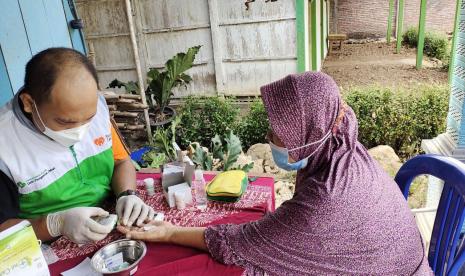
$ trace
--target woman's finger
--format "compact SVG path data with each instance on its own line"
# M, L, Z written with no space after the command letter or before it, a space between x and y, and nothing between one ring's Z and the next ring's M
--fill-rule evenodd
M117 230L123 234L125 234L131 231L130 230L130 229L124 226L119 225L118 227L117 225Z
M126 234L126 238L131 239L142 240L151 241L155 241L154 232L130 231L127 233Z

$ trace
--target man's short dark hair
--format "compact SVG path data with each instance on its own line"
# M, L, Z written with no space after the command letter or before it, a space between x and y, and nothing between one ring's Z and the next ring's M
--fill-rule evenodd
M49 98L52 88L59 76L60 72L67 68L74 67L78 67L82 66L92 75L98 86L98 76L95 68L88 58L81 53L73 49L59 47L61 48L49 48L38 53L27 62L24 83L24 90L28 92L35 102L39 105L44 102Z

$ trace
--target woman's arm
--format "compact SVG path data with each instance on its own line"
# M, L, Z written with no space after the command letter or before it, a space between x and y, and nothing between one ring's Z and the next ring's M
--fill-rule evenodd
M119 231L126 235L126 238L131 239L141 240L155 242L162 242L173 243L179 245L191 247L208 252L204 236L206 227L185 227L175 226L167 222L155 222L155 221L140 228L135 228L129 229L128 227L118 226Z

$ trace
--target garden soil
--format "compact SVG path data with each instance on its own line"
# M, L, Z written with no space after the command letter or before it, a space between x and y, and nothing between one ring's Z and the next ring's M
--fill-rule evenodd
M352 86L359 87L377 85L385 87L403 87L407 88L420 84L447 84L448 80L448 72L442 68L442 62L425 56L423 62L424 68L420 70L415 69L416 59L416 49L403 47L400 54L395 54L395 42L388 46L386 42L374 42L362 44L344 44L341 52L335 52L328 56L325 61L323 67L323 71L332 76L341 88L345 90Z

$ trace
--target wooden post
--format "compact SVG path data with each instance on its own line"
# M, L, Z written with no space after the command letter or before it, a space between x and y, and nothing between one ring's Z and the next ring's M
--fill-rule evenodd
M404 0L399 0L398 8L397 25L397 42L396 53L400 53L402 42L403 27L404 13Z
M88 50L89 50L87 55L89 59L92 63L94 66L95 68L96 66L96 61L94 45L92 40L89 40L88 43Z
M457 0L455 18L454 28L453 33L453 37L452 41L450 58L449 67L449 74L448 78L449 80L449 84L452 84L452 78L454 70L455 64L455 59L457 46L458 36L458 29L460 18L460 4L462 0Z
M131 41L132 45L136 68L137 75L140 89L140 93L143 105L147 105L147 103L144 88L144 84L140 62L137 42L135 33L134 28L134 24L132 16L132 10L130 0L125 0L127 17L129 26L130 34ZM152 137L148 109L144 109L144 116L146 123L146 127L148 138L149 143L152 143Z
M388 23L387 36L386 34L387 43L389 44L391 43L392 29L392 24L394 4L394 0L389 0L389 8Z
M134 6L133 8L135 11L136 16L134 16L135 24L135 32L137 37L139 54L140 60L141 70L143 78L144 83L144 87L146 87L146 80L145 76L147 76L148 68L149 57L147 49L146 35L144 32L142 20L143 20L141 15L143 11L144 6L143 2L131 0Z
M219 23L218 9L218 5L217 0L208 0L208 5L210 21L210 27L212 40L214 65L215 69L216 87L218 95L225 95L225 75L223 65L223 50L221 40L221 35Z
M416 59L416 66L417 70L422 68L423 54L424 46L425 32L425 28L426 8L426 1L428 0L421 0L420 13L419 23L418 32L417 56Z

